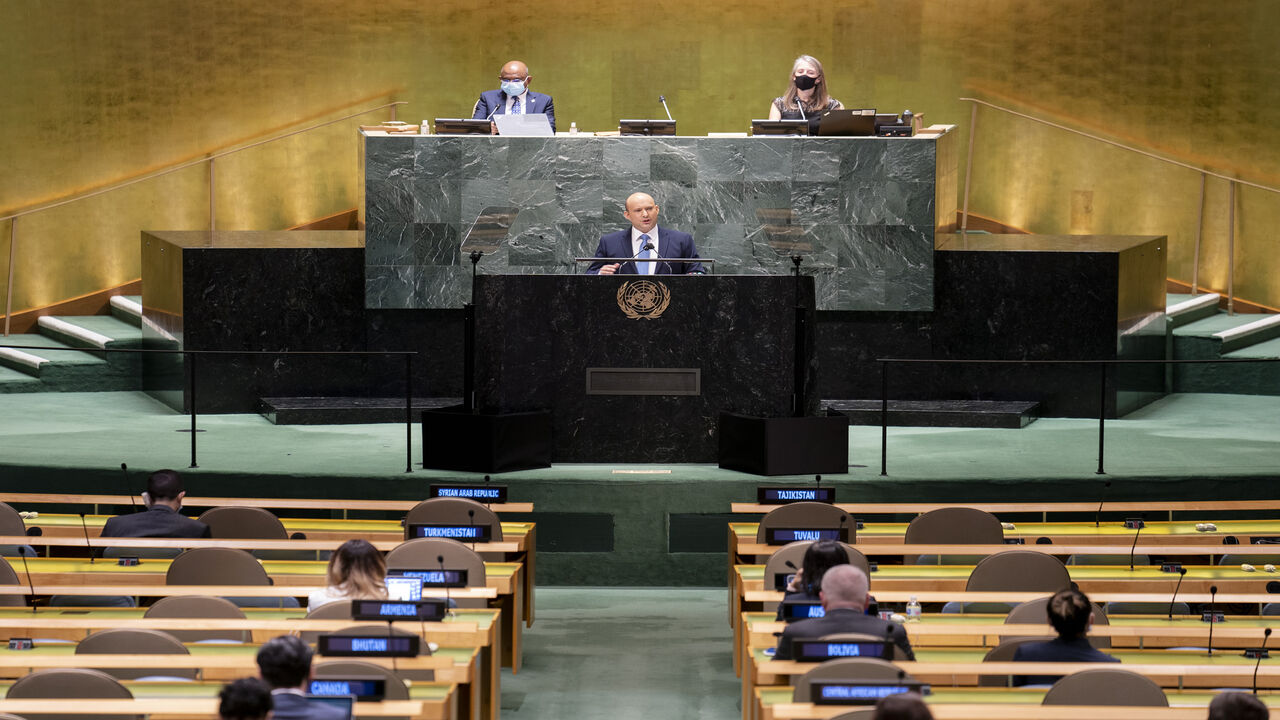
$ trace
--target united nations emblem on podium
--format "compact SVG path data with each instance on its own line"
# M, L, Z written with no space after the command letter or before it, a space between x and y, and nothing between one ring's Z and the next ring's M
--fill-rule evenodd
M620 308L626 316L632 319L654 319L662 316L672 300L669 288L662 282L644 279L625 282L621 284L617 292L617 301Z

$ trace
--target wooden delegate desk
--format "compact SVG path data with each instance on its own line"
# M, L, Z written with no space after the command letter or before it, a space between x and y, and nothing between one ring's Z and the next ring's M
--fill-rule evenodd
M1147 677L1163 687L1181 689L1188 687L1247 687L1252 681L1255 661L1244 657L1238 652L1207 657L1200 652L1109 650L1108 654L1121 659L1121 663L981 662L986 649L923 649L916 652L917 661L894 661L896 665L917 680L936 686L975 686L980 675L1065 675L1087 669L1125 669ZM743 675L743 705L745 720L757 720L764 717L757 688L792 685L796 679L819 664L767 659L758 647L753 649ZM1280 688L1280 665L1264 660L1257 674L1259 688Z
M1218 693L1197 690L1165 691L1171 708L1116 707L1040 706L1047 689L1041 688L937 688L925 698L934 717L981 720L1031 720L1057 718L1076 720L1087 717L1091 720L1130 720L1134 718L1181 718L1203 720L1208 705ZM792 688L787 687L756 688L756 702L761 720L824 720L856 708L848 705L817 705L808 702L794 703ZM1280 695L1261 693L1256 697L1271 707L1280 707Z
M9 637L20 636L77 642L91 632L115 628L172 630L209 630L250 631L256 644L282 634L311 631L332 633L361 623L353 620L326 620L306 619L304 610L245 608L246 619L143 618L144 608L43 608L34 612L21 608L0 608L0 632ZM464 695L457 699L463 708L472 707L480 720L494 720L500 705L501 636L499 630L499 609L459 608L452 611L452 615L440 622L395 621L397 628L411 632L442 647L479 649L477 681L475 685L475 697Z
M306 541L290 540L284 545L270 549L329 550L348 540L356 538L366 539L382 549L390 549L381 543L399 544L404 538L404 529L399 521L297 518L279 518L289 534L300 532L308 536ZM503 542L465 543L468 547L490 559L522 562L525 566L523 594L524 622L527 627L532 626L535 617L534 600L536 581L536 524L531 522L502 522ZM80 515L42 514L26 521L27 528L39 527L43 534L37 537L27 537L26 543L36 547L48 545L42 538L83 538L86 528L91 538L100 538L101 528L112 515L85 515L83 527ZM254 548L268 549L263 542L286 542L282 541L254 541ZM113 546L123 539L111 538ZM70 497L116 497L112 496L65 496ZM369 503L378 503L386 501L350 501ZM7 494L0 497L11 497L17 494ZM410 508L415 503L406 503ZM42 495L38 497L58 497Z
M32 581L38 585L119 585L114 594L142 595L133 585L164 585L166 573L171 562L167 559L145 559L137 566L121 566L109 560L93 562L71 558L33 558L28 561ZM486 587L495 591L499 608L502 612L503 663L517 673L522 663L522 638L523 566L518 563L486 563ZM294 596L304 597L313 589L324 586L327 563L315 561L262 561L262 565L272 579L275 588L294 589ZM434 597L464 598L477 588L426 588ZM200 589L193 592L204 594L206 590ZM188 542L150 540L153 542ZM120 593L127 587L131 592Z
M216 697L178 698L141 696L131 700L101 699L70 700L62 699L0 699L0 713L42 714L46 713L75 714L90 718L102 715L122 715L133 714L144 715L153 720L186 720L190 718L206 719L217 716L219 701ZM418 720L452 720L457 717L451 697L431 698L426 691L417 694L411 691L412 699L407 701L361 702L354 705L354 717L409 717Z
M188 495L183 498L183 507L256 507L268 509L300 509L324 511L340 511L344 520L350 511L395 512L406 512L422 501L344 499L213 497ZM0 501L16 506L22 504L44 504L55 505L78 504L92 505L96 515L98 505L112 505L119 506L141 504L139 496L94 494L19 493L0 493ZM533 511L533 503L517 502L484 504L496 513L528 513Z
M998 515L1002 513L1041 513L1043 522L1048 522L1049 513L1096 513L1099 507L1097 502L959 502L927 503L911 502L907 503L834 503L839 507L855 517L871 515L922 514L933 510L954 507L966 507L979 509ZM1126 501L1104 502L1103 508L1106 512L1165 513L1171 522L1175 512L1252 511L1280 511L1280 500L1224 501L1148 501L1140 502ZM748 502L732 502L730 512L740 514L765 514L780 506ZM0 501L6 497L0 493Z
M1008 637L1051 637L1057 633L1047 624L1006 624L1001 614L929 614L922 615L922 620L904 624L913 648L960 647L992 648ZM1117 615L1108 618L1109 624L1095 624L1090 630L1091 637L1109 637L1113 648L1142 649L1207 645L1210 627L1196 616L1177 616L1172 620L1156 615ZM1280 622L1280 618L1268 616L1232 616L1226 622L1216 624L1213 629L1214 647L1238 648L1261 645L1264 629ZM742 633L741 642L735 645L734 670L740 673L747 647L774 647L777 637L785 628L787 623L775 620L775 612L744 612L741 621Z

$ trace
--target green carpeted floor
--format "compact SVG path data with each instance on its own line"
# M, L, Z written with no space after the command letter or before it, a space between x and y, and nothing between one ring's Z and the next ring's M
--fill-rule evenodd
M725 620L725 592L721 589L575 587L538 589L538 621L525 635L524 666L518 675L503 671L501 717L505 720L654 720L735 720L740 717L740 684L732 669L731 634Z
M0 396L0 465L96 469L117 468L121 461L140 469L163 467L187 468L190 455L189 420L138 392L44 393ZM1280 397L1206 394L1169 396L1121 419L1106 423L1106 470L1113 475L1143 477L1200 474L1219 476L1273 474L1280 472ZM946 480L1092 477L1097 465L1097 420L1046 418L1021 429L889 428L889 474L898 480ZM212 415L199 417L197 475L206 472L293 476L325 475L395 478L406 469L404 425L274 426L258 415ZM850 479L874 479L879 475L880 429L873 427L850 427ZM549 469L510 474L503 478L589 479L612 474L618 482L634 476L617 474L613 465L560 465ZM674 482L744 476L708 465L676 465L668 475L640 475L648 482L664 478ZM413 426L414 463L421 461L419 429Z

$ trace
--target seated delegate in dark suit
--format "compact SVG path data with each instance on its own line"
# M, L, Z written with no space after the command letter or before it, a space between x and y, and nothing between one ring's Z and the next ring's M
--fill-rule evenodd
M197 538L210 536L209 526L201 522L187 517L179 512L185 493L181 480L174 470L159 470L149 477L147 490L143 495L147 510L111 518L106 522L101 533L102 537L120 537Z
M685 261L699 258L691 235L657 225L659 208L652 197L645 193L637 192L628 197L625 203L624 215L631 224L631 228L602 236L595 254L596 258L664 258L660 261L644 262L592 263L586 274L639 274L643 275L664 274L704 274L705 270L702 263Z
M309 701L303 692L311 677L313 651L299 637L286 635L273 638L263 645L257 653L256 660L263 681L271 687L273 707L272 720L345 720L347 714L339 708Z
M551 96L534 92L528 89L531 79L526 65L519 61L511 61L504 66L500 72L501 89L491 90L482 93L473 110L473 119L489 119L495 114L546 114L553 133L556 129L553 102Z
M1076 590L1067 589L1060 591L1051 597L1046 607L1049 621L1058 633L1058 637L1051 641L1023 644L1015 650L1013 661L1044 662L1120 662L1118 659L1097 650L1089 643L1086 634L1094 619L1091 601L1083 593ZM1052 684L1062 676L1014 676L1013 685Z
M825 612L824 617L798 621L788 626L779 639L775 655L776 659L792 659L795 639L813 639L835 634L856 633L883 638L901 648L908 660L915 660L905 628L898 624L865 614L869 585L869 580L863 571L851 565L838 565L827 570L822 579L820 595Z

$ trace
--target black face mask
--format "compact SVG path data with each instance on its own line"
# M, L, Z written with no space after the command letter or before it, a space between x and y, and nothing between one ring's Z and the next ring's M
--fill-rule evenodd
M806 75L794 76L794 85L800 90L809 90L815 87L817 83L817 79Z

